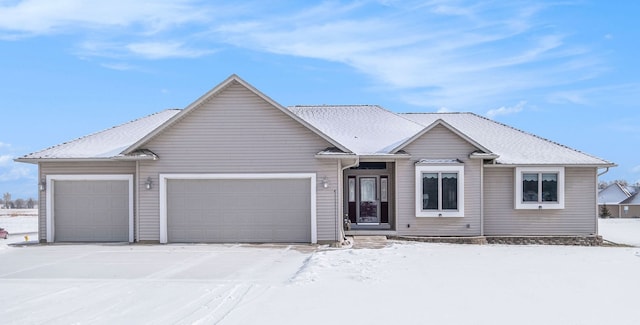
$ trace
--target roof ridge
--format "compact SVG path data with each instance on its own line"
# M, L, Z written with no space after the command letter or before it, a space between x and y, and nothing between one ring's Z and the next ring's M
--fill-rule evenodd
M406 112L404 113L399 113L397 114L409 115L428 114L428 115L443 114L475 114L471 112Z
M379 105L373 104L339 104L335 105L331 104L320 104L316 105L290 105L286 107L292 108L296 108L315 107L378 107L383 108Z
M78 141L112 130L116 128L122 127L139 121L162 113L168 111L174 110L178 111L181 109L173 108L169 108L141 117L110 127L79 137L54 145L47 147L47 148L32 152L22 156L22 157L26 157L37 153L42 152L56 148Z

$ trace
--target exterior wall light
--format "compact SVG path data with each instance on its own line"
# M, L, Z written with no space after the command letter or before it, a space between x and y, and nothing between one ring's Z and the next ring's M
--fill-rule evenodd
M152 177L147 177L145 184L145 188L148 190L151 190L152 188L153 182L151 178Z
M39 184L39 190L41 191L45 191L46 189L46 181L43 177L43 180L42 178Z
M329 184L328 178L325 176L324 178L323 176L322 183L323 188L328 188Z

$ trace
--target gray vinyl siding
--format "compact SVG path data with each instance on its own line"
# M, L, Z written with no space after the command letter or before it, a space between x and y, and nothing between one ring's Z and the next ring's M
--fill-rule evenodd
M485 235L588 235L595 234L597 221L596 214L596 168L590 168L566 167L565 172L565 209L557 210L514 210L514 168L485 168Z
M249 173L316 173L318 184L326 176L330 185L327 189L317 185L317 227L318 241L334 241L336 237L336 210L335 191L337 183L337 161L316 159L314 154L332 145L325 140L255 94L237 83L233 83L158 135L143 147L151 150L159 156L159 161L141 161L139 179L142 184L147 177L151 177L156 185L150 190L140 190L140 241L159 241L159 174L182 173L230 173L234 174Z
M47 175L68 175L91 174L95 175L108 174L126 174L135 175L135 162L106 161L102 162L97 162L45 162L39 163L39 180L45 179ZM40 241L46 241L46 191L39 191L39 201L38 236Z
M398 235L415 236L478 236L481 231L480 222L481 160L470 160L468 155L477 149L464 139L442 126L437 126L404 148L412 157L408 160L397 160L397 187L398 191L397 198L397 231ZM416 217L415 209L415 162L421 159L458 159L464 163L465 182L464 187L464 201L465 213L464 217Z

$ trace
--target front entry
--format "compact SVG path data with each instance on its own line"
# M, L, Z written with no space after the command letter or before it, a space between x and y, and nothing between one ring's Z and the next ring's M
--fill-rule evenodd
M345 213L352 225L363 226L384 226L385 230L389 228L390 177L385 163L382 168L356 168L346 171L345 176Z

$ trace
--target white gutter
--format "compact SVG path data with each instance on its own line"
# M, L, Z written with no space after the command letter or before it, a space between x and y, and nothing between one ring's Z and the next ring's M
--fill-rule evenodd
M598 199L598 192L597 188L598 184L598 177L599 177L605 174L609 171L610 167L606 167L606 169L602 172L597 174L595 181L596 185L595 197L596 207L595 206L596 211L595 216L596 220L595 225L595 235L597 236L599 232L598 221L600 210L599 212ZM618 215L620 218L621 214L620 208L621 206L619 203L618 205Z
M607 173L609 171L610 167L606 167L606 169L602 172L596 175L598 176L598 177L603 175Z
M480 236L484 236L484 160L480 160L481 169L480 170Z
M140 174L139 161L136 161L136 173L134 183L135 198L136 202L135 207L136 210L134 214L135 222L135 238L134 242L139 242L140 238L139 234L140 230L140 217L139 219L140 211L140 197L139 188L140 188L139 184Z

